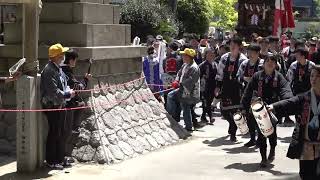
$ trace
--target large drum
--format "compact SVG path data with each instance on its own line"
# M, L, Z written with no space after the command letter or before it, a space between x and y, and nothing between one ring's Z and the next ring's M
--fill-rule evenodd
M271 120L270 115L267 110L265 105L264 104L261 100L260 100L253 102L251 105L252 112L255 118L259 128L262 134L266 137L270 136L274 132L274 128Z
M234 114L233 117L234 121L241 133L242 134L244 135L248 133L249 131L249 130L246 119L245 118L240 112L238 112Z

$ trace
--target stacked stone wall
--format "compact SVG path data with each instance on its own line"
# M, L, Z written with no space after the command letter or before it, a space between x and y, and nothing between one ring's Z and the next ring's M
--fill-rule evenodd
M94 107L90 110L86 110L84 114L79 137L75 143L75 147L73 151L73 155L78 160L82 162L93 161L101 163L112 163L121 161L130 158L135 157L141 154L155 150L168 145L174 144L187 137L188 133L175 121L171 117L166 111L161 103L156 100L143 79L126 84L121 84L116 86L111 85L119 84L119 79L126 79L128 78L112 76L113 77L100 78L99 82L96 87L105 88L111 86L113 87L111 88L94 92L88 99L89 104Z

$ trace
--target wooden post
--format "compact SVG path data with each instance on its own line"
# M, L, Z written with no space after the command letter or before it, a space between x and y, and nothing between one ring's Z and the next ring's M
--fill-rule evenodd
M38 52L39 30L39 15L40 11L39 6L39 0L29 0L29 2L23 4L23 14L22 12L23 18L22 26L23 30L22 40L23 48L23 55L26 59L26 64L24 67L24 71L29 75L36 77L38 69Z

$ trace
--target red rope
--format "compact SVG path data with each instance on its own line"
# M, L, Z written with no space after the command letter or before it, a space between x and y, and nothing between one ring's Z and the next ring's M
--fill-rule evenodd
M68 108L64 108L46 109L0 109L0 112L44 112L61 111L80 110L83 109L89 109L95 106L82 106L80 107ZM126 101L128 101L128 99L122 99L124 100L116 101L111 105L113 106L117 104L120 104ZM169 89L152 93L152 96L156 94L173 90L173 88L171 88ZM142 99L143 100L148 97L151 97L151 95L145 95L147 96L142 96L141 100ZM107 105L111 106L110 105L109 101L108 104L106 102L105 106Z

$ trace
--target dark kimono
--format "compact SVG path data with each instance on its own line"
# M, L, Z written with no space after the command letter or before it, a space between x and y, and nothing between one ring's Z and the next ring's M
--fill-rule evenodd
M287 157L291 159L299 159L300 169L300 175L302 179L311 180L320 179L320 174L319 170L320 164L320 128L318 127L310 126L311 119L314 117L313 111L311 109L311 91L298 95L290 99L284 100L273 104L275 114L283 116L288 115L294 115L299 114L296 120L297 122L293 133L291 142L287 153ZM319 107L319 98L316 103ZM318 117L320 120L320 115Z
M263 101L267 104L270 104L278 101L281 99L287 99L293 97L292 92L289 84L282 74L277 71L273 73L272 77L268 77L264 71L265 70L263 70L254 74L251 81L245 90L241 103L243 105L245 109L249 109L251 104L252 99L259 97L261 97Z
M248 83L248 82L244 80L245 77L249 77L251 78L254 74L255 73L263 69L263 66L264 60L259 58L255 64L250 64L250 60L249 59L242 62L239 69L237 74L238 80L240 83L244 85L244 89Z
M293 93L295 95L306 92L311 89L310 79L311 71L314 64L313 62L307 60L306 64L305 65L301 65L299 62L295 61L295 62L291 64L290 68L288 69L287 76L286 76L291 85Z
M292 159L301 159L302 152L303 150L304 142L308 141L310 141L305 139L306 129L310 119L314 116L313 115L312 111L310 111L310 107L311 91L302 94L300 94L292 98L274 103L273 105L275 113L280 116L291 115L299 114L295 128L292 138L292 142L291 142L288 150L287 157L291 158ZM315 141L320 141L320 140L316 138Z
M255 73L263 69L263 64L264 60L259 58L255 64L250 64L250 60L249 59L242 62L238 71L237 75L239 83L242 84L243 87L241 88L245 89L248 84L251 80L252 79L245 79L245 77L250 78L252 78ZM248 126L251 139L251 140L255 140L256 136L256 127L257 125L254 117L252 113L248 112L247 112L245 116L246 116Z
M78 129L80 126L81 122L81 118L80 118L82 111L83 110L69 110L71 111L67 111L66 117L67 121L65 123L64 127L66 144L65 147L65 156L70 157L72 152L73 148L74 141L78 134ZM64 72L67 78L67 83L70 88L70 89L77 90L85 90L88 84L88 79L84 78L80 81L75 78L72 67L66 66L61 66L62 71ZM77 95L70 100L66 102L66 107L69 108L77 107L85 105L83 99L78 95L80 94L75 94Z
M218 72L216 76L217 85L221 90L221 106L222 114L229 123L229 128L228 132L233 139L236 136L237 127L233 119L233 113L240 108L241 90L241 86L237 78L237 73L240 66L243 61L247 60L247 57L243 54L239 54L237 58L231 61L231 53L227 53L222 56L218 66Z
M204 62L200 64L199 69L200 67L200 86L201 96L203 111L203 118L204 118L206 113L208 114L210 118L212 118L211 105L213 101L214 97L214 92L216 85L215 76L216 78L217 70L217 65L215 61L214 60L211 64L209 61L204 61Z
M88 79L86 78L84 78L80 81L75 78L72 68L71 68L68 66L62 66L61 68L63 72L64 72L67 77L67 83L70 88L70 89L77 90L82 90L86 89L86 88L88 84ZM80 96L78 95L77 95L69 101L67 101L67 107L77 107L82 100Z
M274 72L272 76L267 76L263 70L254 74L251 81L245 90L241 103L248 113L250 108L252 100L253 100L259 97L267 104L270 104L278 101L281 99L287 99L293 97L292 92L288 82L283 76L282 74L277 71ZM258 138L258 144L260 148L267 148L266 139L262 134L258 128L259 133ZM270 140L270 145L274 148L277 144L277 140L276 129L273 134L268 137ZM273 123L276 128L276 122L273 122Z

